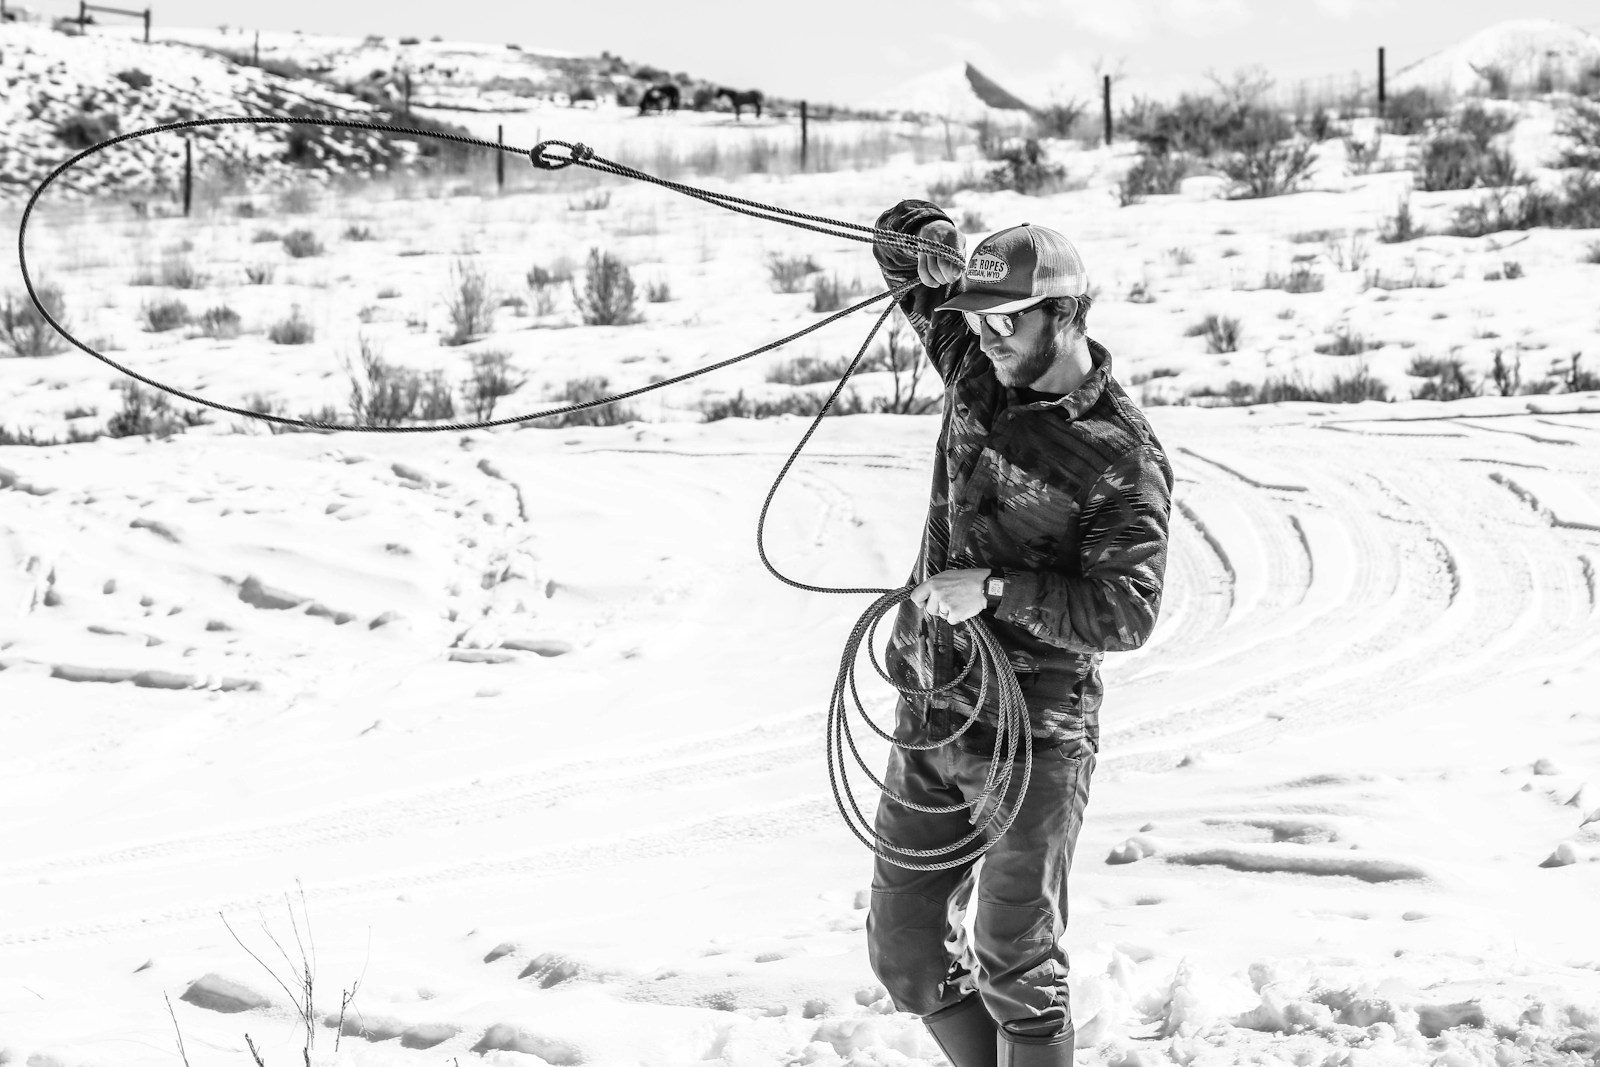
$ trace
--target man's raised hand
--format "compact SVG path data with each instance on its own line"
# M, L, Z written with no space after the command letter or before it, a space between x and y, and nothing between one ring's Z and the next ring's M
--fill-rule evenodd
M935 287L952 283L963 275L965 266L959 266L933 253L924 251L918 253L918 272L920 281L925 285ZM935 220L924 225L918 233L919 237L939 243L951 249L959 255L961 263L965 264L965 249L964 238L952 223L942 220Z

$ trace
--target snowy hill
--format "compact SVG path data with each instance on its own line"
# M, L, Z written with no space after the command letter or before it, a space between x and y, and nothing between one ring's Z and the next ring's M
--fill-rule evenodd
M1487 72L1496 67L1506 76L1512 88L1539 88L1542 77L1557 86L1574 83L1584 72L1600 65L1600 37L1572 25L1544 19L1509 20L1488 28L1452 46L1397 71L1391 78L1391 87L1397 91L1417 87L1461 93L1480 93L1488 89Z
M79 150L120 133L201 117L255 114L318 115L378 121L381 113L372 105L315 80L283 77L176 44L154 42L149 45L113 36L67 36L32 24L0 24L0 199L14 200L26 195L58 165ZM90 157L62 178L49 192L58 196L115 189L172 189L182 171L182 138L193 137L196 167L215 162L228 172L278 186L291 176L312 171L326 175L379 172L414 158L417 146L369 132L320 127L238 124L134 139Z
M975 122L986 118L992 121L1015 122L1025 115L1021 111L989 107L975 92L966 72L967 64L955 64L920 75L866 99L862 106L887 112L918 113L967 122Z

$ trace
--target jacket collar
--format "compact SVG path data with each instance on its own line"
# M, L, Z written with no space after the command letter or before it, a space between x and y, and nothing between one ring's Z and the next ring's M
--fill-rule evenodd
M1009 405L1032 409L1058 408L1070 419L1080 418L1098 403L1105 391L1112 372L1111 353L1092 338L1085 338L1091 354L1092 370L1075 390L1055 400L1020 404L1017 389L1006 387Z

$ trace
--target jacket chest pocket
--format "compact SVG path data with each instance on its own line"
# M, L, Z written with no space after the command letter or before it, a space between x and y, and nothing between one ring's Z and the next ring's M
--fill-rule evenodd
M953 556L964 556L971 547L972 526L979 516L992 514L996 506L996 495L998 454L988 447L980 447L968 460L968 465L957 482L950 502L951 536L950 543Z
M1046 481L1006 462L1001 458L996 470L996 492L994 521L1015 544L1029 565L1038 566L1073 558L1076 550L1078 511L1075 488Z

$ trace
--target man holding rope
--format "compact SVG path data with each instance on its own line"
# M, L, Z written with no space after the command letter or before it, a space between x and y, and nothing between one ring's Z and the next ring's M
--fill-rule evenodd
M1148 639L1160 610L1173 472L1147 420L1112 376L1110 352L1086 336L1087 276L1074 245L1054 230L1026 224L992 234L976 248L965 273L936 255L878 243L874 252L890 287L921 280L898 301L946 387L930 505L910 597L900 608L886 655L887 669L901 686L930 688L947 683L977 651L962 622L981 614L1014 667L1027 708L1034 750L1031 782L1014 822L979 860L940 870L911 869L877 858L867 928L871 964L899 1010L917 1013L955 1067L1071 1067L1075 1040L1062 939L1067 921L1067 880L1098 751L1102 653L1137 648ZM919 744L949 736L978 708L978 721L951 745L891 749L886 787L910 803L937 808L975 799L985 787L1000 718L995 685L981 701L976 668L958 687L930 696L900 696L895 739ZM980 810L927 813L886 795L878 804L874 831L900 849L936 849L968 834ZM882 214L877 227L934 241L963 254L965 241L945 213L926 201L906 200ZM975 889L971 944L963 924Z

